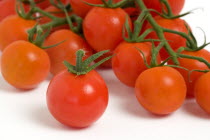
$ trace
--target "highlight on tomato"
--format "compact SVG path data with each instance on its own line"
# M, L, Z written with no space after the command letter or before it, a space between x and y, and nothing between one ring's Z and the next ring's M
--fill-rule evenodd
M97 53L90 57L86 60L82 61L82 57L85 55L83 50L77 50L77 63L75 67L66 61L63 63L67 66L68 70L63 70L58 74L54 76L50 83L48 87L47 94L47 105L49 110L55 119L67 126L81 128L89 126L95 122L101 117L105 110L108 104L108 90L105 82L102 78L94 69L94 68L108 59L105 59L100 62L93 65L89 67L89 64L95 59L99 57L103 54L107 52L107 51Z
M46 52L40 48L33 44L29 42L20 40L21 41L16 41L7 46L5 50L3 52L1 58L1 72L4 79L10 84L16 88L21 89L27 90L28 89L32 89L38 86L38 84L45 80L49 73L50 67L50 61L48 56Z
M180 108L184 101L186 96L186 92L187 90L186 85L184 79L180 73L176 70L175 69L170 67L165 66L163 67L156 67L146 70L140 74L137 80L136 79L135 90L135 94L140 104L147 110L152 113L159 115L166 115L171 113L175 111L179 108Z

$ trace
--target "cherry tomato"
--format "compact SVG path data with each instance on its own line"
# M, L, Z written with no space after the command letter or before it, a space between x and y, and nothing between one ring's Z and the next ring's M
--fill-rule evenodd
M1 1L0 2L0 10L1 8L0 17L0 21L1 21L5 18L10 15L15 15L16 14L15 7L15 0L3 0Z
M143 57L137 48L141 50L143 52L148 63L150 63L151 57L151 53L152 45L149 43L133 43L123 42L121 43L120 43L114 52L115 55L112 59L112 67L115 74L120 81L129 86L134 87L135 85L136 80L140 74L141 73L148 68L145 65ZM160 63L160 56L157 58Z
M50 69L51 73L55 75L56 74L65 69L67 68L63 65L63 63L64 59L74 65L76 62L76 56L75 54L77 50L81 49L85 50L86 54L84 58L84 59L92 55L92 51L89 46L84 39L79 36L71 31L63 29L64 30L59 30L53 33L49 36L45 42L45 46L49 46L64 41L64 42L55 47L47 49L46 51L48 54L50 58L51 63L51 67Z
M156 22L161 26L168 29L174 30L179 32L183 32L187 34L188 33L188 29L186 27L186 22L184 20L177 18L179 19L165 19L159 16L155 17ZM178 35L171 33L164 33L166 40L168 40L168 42L173 50L177 50L180 47L185 47L186 45L186 39ZM160 53L162 60L164 60L169 57L169 56L165 49L162 49L160 52ZM158 37L155 32L153 32L149 34L147 38L156 39L158 39ZM147 29L151 28L151 25L149 24L147 24L144 30ZM158 45L159 43L160 42L156 42L155 45Z
M16 41L7 46L7 47L3 52L1 58L1 71L4 78L8 83L17 88L22 89L30 89L34 88L47 77L50 67L50 61L48 56L46 52L34 45L26 41Z
M107 106L108 102L108 90L106 85L104 81L101 77L97 72L93 70L86 74L87 75L82 75L78 76L68 72L66 69L55 76L50 83L47 92L47 104L50 112L57 120L63 124L73 127L86 127L90 125L100 118L100 117L104 112Z
M83 18L84 18L89 11L94 7L92 6L90 6L84 3L85 2L93 4L102 4L102 1L100 0L69 0L71 5L74 12L74 13Z
M210 76L210 72L209 72L205 74L204 74L196 81L194 90L195 94L195 98L197 102L203 110L205 110L209 115L210 113L210 89L209 82Z
M135 93L138 100L141 105L147 110L155 114L160 115L164 115L169 114L177 110L183 103L185 99L186 93L186 85L184 79L180 73L176 70L170 67L157 67L149 69L141 73L136 82L135 89Z
M33 28L35 26L36 22L37 21L30 20L26 20L21 18L16 15L13 15L6 18L1 22L0 23L0 50L4 50L6 47L6 46L15 41L19 40L23 40L27 41L28 39L28 35L27 30Z
M183 69L178 68L177 70L181 73L185 80L187 87L187 93L188 97L194 97L194 89L195 83L203 73L199 72L195 72L195 71L191 73L190 78L189 76L189 72ZM180 62L180 66L186 68L191 71L192 70L204 70L209 68L203 63L196 60L183 58L179 58L178 61ZM206 61L210 62L210 53L206 50L202 49L202 50L194 52L184 51L181 53L183 54L192 56L201 57L205 59ZM169 63L171 63L170 61Z
M84 18L83 26L84 34L87 41L94 50L98 52L104 50L108 50L113 51L122 40L123 40L122 35L123 27L126 19L127 13L126 15L125 11L120 8L112 9L108 8L94 7L87 15L85 19ZM128 19L131 24L131 21L129 17Z
M174 15L178 15L181 11L184 5L185 1L186 0L168 0L170 6ZM161 13L162 12L162 8L161 4L159 0L143 0L143 1L147 7L147 8L156 10L157 11ZM153 12L152 11L152 15L158 15L156 14ZM166 11L166 8L165 9Z

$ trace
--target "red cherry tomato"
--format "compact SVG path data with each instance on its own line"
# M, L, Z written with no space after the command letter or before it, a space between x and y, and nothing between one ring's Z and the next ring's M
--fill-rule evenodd
M74 65L76 62L76 57L75 53L80 49L83 49L86 53L84 59L92 55L92 51L89 46L84 39L79 36L71 31L63 29L64 30L59 30L53 33L49 36L45 42L45 46L49 46L64 41L64 42L55 47L47 49L46 51L48 54L50 58L51 64L51 70L50 68L51 73L55 75L56 74L65 69L67 68L63 65L63 61L65 60L69 62Z
M197 102L203 110L205 110L209 115L210 113L210 89L209 82L210 76L210 72L209 72L205 74L204 74L196 81L194 90L195 94L195 98Z
M190 97L194 97L194 89L195 83L203 73L199 72L195 72L195 71L191 73L190 78L189 76L189 72L183 69L179 69L181 68L177 69L182 75L184 77L187 87L187 95ZM186 68L191 71L192 70L204 70L209 68L203 63L196 60L183 58L179 58L178 61L180 62L180 66ZM183 51L182 54L193 56L200 57L204 58L206 61L210 62L210 53L206 50L202 49L202 50L194 52ZM171 63L170 61L169 63Z
M136 82L135 89L135 93L138 100L141 105L147 110L155 114L162 115L170 114L171 113L177 110L183 103L185 99L186 93L186 85L184 79L180 73L176 70L170 67L157 67L149 69L141 73Z
M126 15L125 11L120 8L112 9L108 8L94 7L87 15L85 19L84 18L83 26L84 34L87 41L94 50L98 52L104 50L108 50L113 51L117 46L123 39L122 35L123 27L126 19L127 13ZM131 21L129 17L128 19L131 24Z
M187 34L188 33L188 29L186 27L186 22L184 20L177 18L179 19L165 19L161 17L157 16L158 17L155 17L156 22L161 26L168 29L174 30L179 32L183 32ZM177 50L180 47L185 47L186 45L186 39L178 35L171 33L164 33L166 39L172 48L173 50ZM162 60L164 60L169 57L169 56L165 49L162 49L160 52L160 53ZM158 39L158 37L155 32L151 32L147 37L148 38L154 39ZM144 30L151 28L151 25L149 24L147 24ZM156 42L155 45L158 45L159 43L160 42Z
M1 58L1 71L4 78L8 83L17 88L22 89L30 89L34 88L47 77L50 67L50 61L48 56L46 52L45 51L30 43L26 41L16 41L7 46L7 47L3 52Z
M0 2L0 10L1 8L0 17L0 21L1 21L5 18L10 15L15 15L16 14L15 7L15 0L3 0L1 1Z
M63 124L73 127L86 127L90 125L100 118L100 117L104 112L107 106L108 102L108 90L106 85L104 81L101 77L97 72L93 70L85 75L78 76L68 72L69 71L65 70L55 76L50 83L47 92L47 104L50 112L57 120Z
M148 63L150 63L151 57L151 51L152 47L150 43L133 43L123 42L121 43L120 43L114 52L115 55L114 56L112 59L112 67L115 74L120 81L129 86L134 87L135 85L136 80L141 73L148 68L145 65L143 57L137 48L141 50L143 52ZM160 63L160 56L157 58Z
M168 0L170 6L172 10L173 14L178 15L181 11L184 5L185 1L186 0ZM147 7L147 8L157 10L155 11L162 12L162 8L161 4L159 0L143 0L143 1ZM153 12L152 13L152 14L153 15L158 15ZM166 8L165 9L166 11Z
M6 18L1 22L0 23L0 50L4 50L6 47L6 46L15 41L19 40L23 40L27 41L28 39L28 35L27 30L33 28L35 26L36 22L37 21L30 20L26 20L21 18L16 15L13 15Z

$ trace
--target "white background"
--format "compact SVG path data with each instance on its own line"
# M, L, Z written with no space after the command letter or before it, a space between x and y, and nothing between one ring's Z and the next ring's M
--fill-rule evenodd
M15 89L6 83L0 75L0 140L42 140L46 139L53 140L108 140L112 139L149 140L210 140L210 115L208 115L198 107L194 100L187 100L181 108L176 112L168 116L160 117L154 116L143 109L138 103L134 95L133 89L125 86L118 81L111 70L100 70L100 72L106 81L109 89L110 97L108 108L104 114L96 123L89 127L84 129L75 129L64 126L56 121L47 110L45 98L47 86L48 86L49 80L44 81L39 87L33 90L25 92L19 91ZM201 27L206 33L208 42L210 39L210 9L208 0L186 0L186 4L183 12L196 8L203 8L203 10L197 10L192 14L185 18L191 26L201 44L203 40L203 33L196 27Z

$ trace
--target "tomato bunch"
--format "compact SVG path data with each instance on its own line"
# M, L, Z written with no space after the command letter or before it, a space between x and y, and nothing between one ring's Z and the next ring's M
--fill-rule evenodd
M0 12L0 50L2 51L1 60L1 73L5 80L14 87L23 90L29 90L37 87L51 73L53 77L48 87L46 96L47 102L47 107L56 120L67 126L76 127L86 127L97 121L103 114L107 108L109 97L108 88L104 80L94 69L99 66L108 68L112 68L114 73L120 82L135 89L135 95L138 101L145 109L154 114L159 115L166 115L174 112L181 107L187 97L195 98L198 104L208 113L210 113L210 91L208 84L210 76L209 72L210 64L210 52L203 48L209 44L205 42L202 46L198 46L196 39L193 34L189 24L184 20L179 18L187 14L180 15L180 12L184 5L185 0L136 0L132 1L122 0L45 0L41 1L37 0L24 1L18 0L6 0L0 2L0 9L6 12Z

